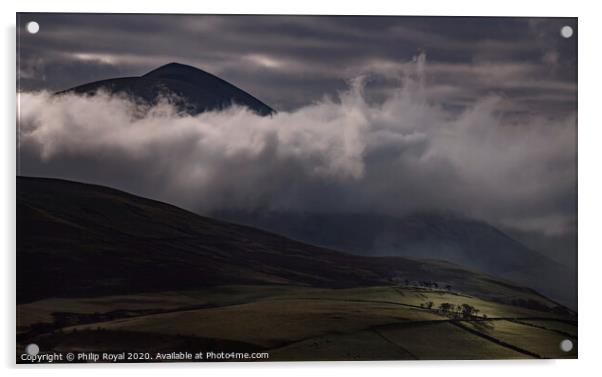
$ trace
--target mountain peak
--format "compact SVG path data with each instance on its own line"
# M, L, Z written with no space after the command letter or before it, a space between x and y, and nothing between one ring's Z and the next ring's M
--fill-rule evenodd
M234 105L243 106L261 116L273 115L275 111L270 107L250 94L230 83L212 74L195 67L175 62L172 62L161 66L141 76L109 79L90 83L66 90L56 94L72 93L94 95L100 90L115 94L124 94L138 102L153 106L166 95L171 95L173 104L181 111L193 115L208 111L218 111L223 110Z
M163 65L155 69L158 70L165 68L176 67L185 68L189 68L197 70L201 70L197 68L192 66L181 63L175 62L171 62Z
M211 75L204 70L191 66L180 63L174 62L170 62L155 69L149 72L141 77L161 77L167 75L192 75L196 74ZM216 76L210 75L216 78Z

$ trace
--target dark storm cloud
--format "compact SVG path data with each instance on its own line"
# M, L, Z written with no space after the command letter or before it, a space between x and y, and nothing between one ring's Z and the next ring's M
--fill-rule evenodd
M22 115L20 166L22 174L62 177L104 184L204 211L221 206L315 210L379 211L394 215L421 208L444 208L466 212L536 240L535 245L544 245L544 240L573 239L576 231L576 24L575 19L241 16L20 14L18 29L20 90L57 90L100 79L143 74L167 62L177 61L207 70L246 90L280 111L278 117L262 119L241 111L203 115L197 118L156 115L133 122L125 105L104 99L55 103L46 94L24 95L20 98ZM23 24L34 19L42 26L37 35L26 34ZM575 37L567 39L560 37L561 26L573 26ZM357 77L363 77L361 89L342 95Z
M443 92L449 105L463 105L492 92L516 99L506 104L517 111L566 112L575 102L576 42L562 38L558 30L566 24L576 27L574 19L372 17L237 16L36 14L22 14L21 25L33 18L41 24L41 32L30 36L19 26L22 89L63 89L93 80L125 75L141 75L160 65L173 61L190 64L219 75L282 110L297 108L345 88L347 80L367 71L401 69L402 63L425 51L430 63L426 72L433 91Z

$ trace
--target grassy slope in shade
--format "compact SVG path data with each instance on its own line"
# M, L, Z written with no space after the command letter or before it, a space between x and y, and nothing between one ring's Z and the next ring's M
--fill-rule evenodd
M380 215L327 213L321 214L303 214L280 212L224 212L215 213L216 217L235 222L250 225L307 243L367 256L395 256L412 258L445 260L465 267L508 279L520 285L528 286L571 307L576 309L576 271L560 264L528 248L490 224L456 214L443 212L430 212L414 213L401 218Z
M444 262L422 261L396 257L363 257L312 246L256 229L199 216L171 205L143 198L105 187L54 179L17 177L17 300L21 303L54 297L85 297L196 288L231 284L279 284L336 288L390 284L394 281L409 280L429 280L452 285L454 289L487 299L509 302L520 299L536 306L555 307L554 303L530 289L522 287Z

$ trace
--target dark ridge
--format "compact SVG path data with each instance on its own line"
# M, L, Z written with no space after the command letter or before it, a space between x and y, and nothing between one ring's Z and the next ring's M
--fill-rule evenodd
M99 91L105 91L111 94L125 95L144 105L153 106L162 98L166 98L177 107L179 111L192 115L208 111L223 110L235 105L246 107L260 116L266 116L274 114L275 110L245 91L214 75L194 67L177 63L169 63L151 71L141 77L128 77L108 79L85 84L57 93L57 95L72 93L94 95Z
M320 214L267 211L221 211L211 214L215 217L242 224L247 224L306 243L366 256L393 256L448 261L457 265L503 278L534 289L566 305L576 308L576 283L570 269L527 247L497 228L485 222L447 211L426 211L411 213L399 218L379 214L343 213L324 213Z
M311 245L247 226L234 224L198 215L168 204L140 197L107 187L47 178L17 177L17 301L21 303L54 297L85 297L185 289L234 284L279 284L335 288L397 284L405 279L416 281L430 280L452 285L456 291L504 302L519 299L552 309L555 304L531 291L455 265L430 262L397 257L370 257L354 255Z

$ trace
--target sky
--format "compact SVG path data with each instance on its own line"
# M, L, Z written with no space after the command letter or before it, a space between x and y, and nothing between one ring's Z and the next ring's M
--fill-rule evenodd
M295 210L376 211L398 216L419 209L452 209L491 222L539 250L567 263L576 253L576 198L577 24L575 19L382 17L57 14L20 14L18 25L18 89L21 93L20 162L21 174L53 176L100 183L161 199L201 212L225 206ZM171 61L188 64L213 73L257 97L280 113L275 117L263 120L241 109L183 119L171 113L168 106L140 120L132 121L127 106L110 98L52 100L50 93L100 79L141 75ZM23 27L30 20L40 23L40 31L32 36ZM564 38L559 31L567 24L575 31L571 38Z
M32 36L19 27L20 73L22 89L63 90L89 81L122 76L138 76L171 61L189 64L215 74L252 93L276 109L289 110L308 104L344 88L348 80L358 75L377 71L395 73L403 63L424 52L428 59L427 78L432 95L450 106L463 106L481 96L493 92L507 97L506 111L526 112L543 111L550 113L573 111L576 106L576 20L572 19L506 18L359 17L243 16L37 14L21 14L21 23L36 20L41 26L40 32ZM563 25L573 26L575 34L571 39L562 38L559 31Z

